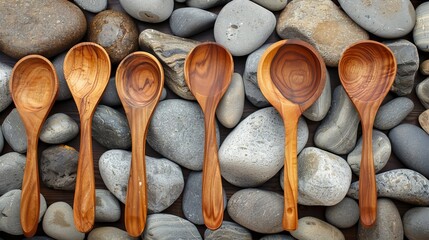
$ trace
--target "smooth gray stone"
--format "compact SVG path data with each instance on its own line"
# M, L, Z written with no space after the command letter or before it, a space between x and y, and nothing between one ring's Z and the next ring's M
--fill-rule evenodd
M384 197L391 198L412 204L426 206L424 205L429 205L429 180L419 173L415 171L408 169L396 169L381 173L376 175L376 179L377 193L378 197ZM347 195L357 200L359 196L359 181L355 181L357 182L352 183L348 192Z
M149 215L148 214L145 230L142 235L142 239L149 240L156 240L179 239L187 239L191 240L195 239L197 240L202 238L197 228L190 222L182 218L169 214L153 214Z
M121 229L114 227L106 226L108 227L99 227L92 230L89 234L87 239L90 240L137 240L138 238L133 237L129 236L127 232Z
M393 92L400 96L409 95L413 89L414 85L414 80L417 72L419 68L419 56L417 48L413 43L409 41L404 39L399 39L401 40L389 41L383 43L392 50L396 60L397 66L397 70L396 77L391 89ZM407 2L410 4L409 0L402 0Z
M79 132L79 127L77 123L73 119L67 115L63 113L56 113L47 118L41 130L40 135L40 140L46 143L51 144L59 144L67 142L71 140L77 136Z
M6 141L15 152L21 153L25 153L27 150L27 140L26 131L23 123L16 108L14 108L7 116L4 120L2 126L2 130L3 136Z
M363 225L359 221L358 228L358 240L372 240L377 239L382 240L403 239L404 233L401 217L398 210L393 202L389 199L383 198L377 200L377 212L376 221L374 225L369 228L361 226Z
M318 147L340 155L347 154L352 151L355 146L357 138L357 132L360 120L357 112L353 104L346 93L343 87L340 85L334 89L332 104L330 110L317 129L314 136L314 144Z
M43 219L43 231L49 236L55 239L64 239L83 240L85 237L85 233L82 233L77 230L74 224L73 215L73 209L68 203L64 202L56 202L51 204L47 210Z
M226 4L226 3L232 1L230 0L186 0L186 4L191 7L201 8L202 9L206 9L221 5Z
M34 236L30 238L25 238L22 240L55 240L51 238L46 236Z
M252 235L249 230L241 226L236 223L228 221L223 221L221 226L218 229L214 230L206 229L204 233L204 239L207 240L214 240L233 239L248 240L252 240Z
M327 207L325 213L326 220L331 224L339 228L349 228L355 225L359 221L360 213L359 206L357 202L351 198L345 197L342 201L335 205Z
M121 106L121 102L119 96L117 92L116 85L115 77L114 76L109 79L109 82L100 100L100 104L106 105L112 107Z
M118 200L107 190L103 189L96 189L95 191L96 197L95 222L115 222L119 220L121 216L121 207Z
M377 113L375 118L374 127L383 130L389 130L401 123L408 115L408 114L412 112L414 105L413 101L406 97L397 97L383 105L379 109Z
M251 114L237 125L234 129L224 140L218 152L218 154L222 177L227 181L232 184L239 187L253 187L258 186L264 183L274 176L284 165L284 153L285 149L284 142L285 141L283 120L278 113L273 107L270 107L258 110ZM307 142L309 133L307 125L303 117L298 121L297 148L298 153L302 150Z
M429 78L426 78L416 86L416 92L417 96L422 104L426 109L429 109Z
M0 127L0 154L2 152L4 145L4 140L1 128L1 124Z
M403 224L405 236L410 240L427 240L429 236L429 207L415 207L408 210L403 216Z
M290 232L294 238L298 239L325 240L327 239L332 240L345 240L343 233L338 229L330 224L315 217L308 216L298 219L298 229Z
M1 112L9 106L12 102L12 98L10 94L9 82L12 71L12 67L10 67L10 66L0 62L0 112Z
M119 0L120 4L125 11L131 16L143 22L156 23L162 22L169 18L174 8L174 0Z
M57 76L59 84L59 87L57 96L56 100L59 101L71 99L72 97L71 93L66 80L65 79L63 67L65 57L67 53L68 52L63 52L54 58L52 62L56 71Z
M0 232L4 232L13 235L23 235L22 227L20 221L20 215L21 193L22 191L18 189L14 189L6 193L0 197L0 213L2 217L0 217ZM47 205L44 197L41 193L40 196L39 221L40 222L47 208Z
M246 228L256 232L268 234L283 232L282 223L282 214L284 206L284 201L283 196L277 193L259 189L247 188L248 189L243 189L236 192L230 197L227 208L229 216L236 222Z
M74 0L74 1L78 6L84 10L94 13L97 13L102 11L106 9L107 7L107 0L89 0L91 1L85 0Z
M429 166L428 162L429 150L428 146L429 140L429 135L421 128L417 126L409 124L402 124L392 129L389 133L389 137L391 141L392 145L393 152L405 166L422 174L427 178L429 178Z
M224 126L228 128L232 128L236 126L239 122L243 114L244 105L245 99L245 93L243 81L241 75L237 73L233 73L230 85L220 101L218 106L216 110L216 116L220 123Z
M264 0L251 0L254 2L266 8L271 11L279 11L283 9L284 9L288 2L288 0L272 0L268 1Z
M428 33L429 25L427 19L428 19L429 9L429 4L428 2L424 2L418 6L415 10L416 14L416 22L413 31L413 38L414 42L419 49L425 52L429 52L429 37Z
M274 234L270 235L267 235L259 239L262 240L292 240L296 239L291 236L282 234Z
M330 108L331 104L332 97L331 96L331 83L330 76L328 70L326 70L326 79L324 88L321 94L317 100L305 111L303 112L303 116L312 121L321 121L327 114Z
M74 190L77 173L78 159L79 153L73 148L69 146L65 145L56 145L58 146L53 146L46 149L42 152L40 163L41 175L42 181L47 187L55 189L64 190Z
M374 165L374 169L376 173L382 169L387 163L391 155L392 147L388 137L382 132L377 130L373 130L372 142L372 146ZM354 150L347 155L347 162L355 175L360 175L360 167L362 155L362 136L358 141Z
M160 97L160 101L165 100L167 96L167 92L165 86L162 90L161 96Z
M217 15L211 12L202 9L191 7L184 7L186 8L181 8L174 10L169 20L170 27L173 34L177 36L184 37L189 37L196 34L213 27L215 21L217 17Z
M0 196L11 190L16 189L21 189L24 170L26 162L26 156L15 152L10 152L0 156Z
M246 0L233 0L224 6L219 13L214 26L214 37L216 42L228 49L233 56L243 56L252 52L261 46L269 37L274 31L276 24L276 19L273 13L253 2Z
M160 102L154 112L148 129L147 142L153 149L165 157L186 168L196 171L202 170L204 154L204 117L201 109L197 103L178 99L169 99ZM219 130L216 123L217 143L219 147Z
M127 149L131 147L131 135L130 130L126 116L118 111L110 107L103 105L98 105L95 111L93 119L92 130L93 138L99 143L103 146L109 149Z

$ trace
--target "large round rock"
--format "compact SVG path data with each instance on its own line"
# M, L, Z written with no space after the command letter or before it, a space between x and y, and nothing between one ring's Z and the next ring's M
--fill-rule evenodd
M429 207L417 207L409 209L404 215L403 218L404 232L406 237L411 240L424 240L428 239L429 235Z

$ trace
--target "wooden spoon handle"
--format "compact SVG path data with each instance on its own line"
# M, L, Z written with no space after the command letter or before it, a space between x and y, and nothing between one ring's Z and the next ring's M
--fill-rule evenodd
M95 217L95 190L94 169L93 164L92 141L92 133L91 129L92 121L92 117L81 118L81 126L80 145L77 175L73 209L74 211L74 222L77 230L81 232L87 232L91 230L93 226Z
M204 157L202 188L202 206L204 222L207 228L214 230L220 227L222 223L224 207L223 205L222 184L221 175L218 157L218 151L216 137L215 119L214 112L209 110L208 112L204 114L205 134Z
M38 139L36 135L29 134L27 141L27 154L22 185L21 201L20 214L20 219L22 227L23 232L26 237L32 237L36 233L39 219L40 197L39 181L37 152L38 144Z

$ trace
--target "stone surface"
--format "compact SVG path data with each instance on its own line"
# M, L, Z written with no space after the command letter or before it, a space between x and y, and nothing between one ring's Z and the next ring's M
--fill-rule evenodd
M131 18L126 14L122 12L110 10L105 10L105 11L98 13L92 20L89 25L88 36L89 41L94 42L100 45L105 49L109 56L112 64L118 63L129 54L137 50L138 48L138 28Z
M169 88L176 94L184 99L193 100L195 99L186 84L184 77L184 62L187 55L199 42L194 40L178 37L160 32L153 29L146 29L139 34L139 44L142 49L147 48L151 49L163 64L165 76L165 84Z
M214 230L206 229L204 233L204 239L207 240L240 239L241 240L252 240L252 235L249 230L233 222L227 221L223 221L221 226L218 229Z
M349 228L355 225L359 220L360 215L359 210L359 206L357 202L351 198L345 197L342 201L335 205L327 207L325 213L326 220L331 224L339 228Z
M404 39L397 40L384 42L384 44L391 49L396 59L397 67L397 71L395 80L392 86L391 91L392 91L400 96L409 95L413 89L414 85L414 79L418 70L419 66L419 56L417 48L413 43L409 41ZM407 2L410 4L409 0L402 0L402 2ZM413 11L415 9L412 7Z
M224 46L234 56L243 56L252 52L261 46L268 38L272 33L276 25L276 19L273 13L253 2L246 0L234 0L224 6L219 13L214 26L214 37L216 42Z
M284 127L282 118L274 108L270 107L256 111L240 122L228 136L224 140L218 152L219 160L221 169L221 173L224 179L235 186L244 187L254 187L262 184L272 177L283 167L284 161ZM298 125L297 149L299 154L307 142L309 133L305 119L300 118Z
M196 171L202 170L204 154L204 119L202 111L197 103L178 99L169 99L160 102L155 111L148 129L147 142L153 149L165 157L188 169ZM216 125L217 141L219 147L219 131Z
M416 92L417 96L422 104L426 109L429 109L429 78L426 78L416 86Z
M389 137L391 141L392 145L393 152L403 164L409 168L417 171L422 174L427 178L429 178L429 167L428 162L429 150L428 146L429 140L429 135L423 130L417 126L409 124L402 124L392 129L389 133Z
M314 144L318 147L340 155L349 153L354 147L356 143L358 129L360 120L357 111L341 85L340 85L335 88L333 95L332 104L328 113L316 130L314 137Z
M26 131L23 123L16 108L14 108L7 116L4 120L2 124L2 132L5 140L15 152L21 153L25 153L27 150L27 140Z
M211 12L197 8L191 7L187 7L183 8L179 8L173 11L171 16L169 20L170 27L173 34L177 36L184 37L189 37L196 34L213 27L215 21L217 17L217 15Z
M106 105L112 107L121 106L121 102L119 96L117 92L116 85L115 77L113 75L109 80L109 82L100 100L100 104Z
M242 116L244 107L245 98L245 94L243 81L241 75L237 73L233 73L230 85L224 95L220 101L218 106L216 110L216 116L220 123L224 126L228 128L232 128L236 126L239 122Z
M107 190L103 189L96 189L96 198L95 221L98 222L115 222L119 220L121 216L121 207L118 200Z
M342 52L351 44L357 41L362 40L369 39L368 34L349 18L335 3L330 0L320 0L316 1L310 0L296 0L289 3L281 13L277 22L276 31L281 38L288 39L298 38L311 44L317 49L327 65L333 67L337 66Z
M141 21L152 23L158 23L164 21L169 18L173 10L174 6L174 0L119 0L122 7L128 14L137 19Z
M52 146L46 149L42 153L40 163L40 169L42 182L48 187L50 188L62 190L74 190L77 172L78 161L78 157L79 153L73 148L69 146L65 145L58 145L56 146Z
M392 200L382 198L377 200L377 214L376 218L377 220L374 225L370 228L363 227L359 221L358 230L358 239L367 240L380 239L390 240L403 239L404 232L400 214Z
M1 216L0 221L0 232L4 232L13 235L23 235L22 227L20 221L20 214L21 190L16 189L10 191L6 193L0 197L0 212ZM47 206L44 196L40 194L39 220L40 222L46 210Z
M428 33L429 29L429 23L427 20L429 16L429 2L425 2L421 4L415 9L416 15L416 22L413 31L413 38L414 42L419 49L423 51L428 52L429 50L429 37Z
M429 135L429 110L426 110L420 114L418 118L419 123L423 130L425 130Z
M118 228L114 227L100 227L92 230L89 234L87 239L90 240L108 240L112 239L119 240L135 240L139 239L129 236L127 232Z
M403 216L403 224L405 236L410 240L426 240L429 236L429 228L427 227L429 224L429 207L416 207L408 210Z
M147 156L145 157L146 163L147 193L148 197L148 211L156 213L164 210L170 206L180 195L184 187L184 181L181 169L178 165L166 159L158 159ZM99 160L99 169L102 180L108 189L123 203L125 203L131 160L131 153L124 150L109 150L102 154Z
M372 142L372 146L374 165L374 169L376 173L382 169L387 163L389 159L391 154L392 148L389 138L382 132L377 130L373 130ZM358 141L354 150L347 155L347 162L355 175L360 175L360 167L362 155L362 136Z
M56 71L57 76L59 84L59 87L56 100L59 101L71 99L72 97L70 90L67 83L65 79L63 68L64 60L67 53L68 52L63 52L54 58L52 62Z
M237 223L253 231L261 233L277 233L283 231L282 225L282 221L284 201L283 196L277 193L258 189L246 188L248 189L243 189L236 192L230 197L227 208L229 216Z
M79 127L77 123L73 119L67 115L63 113L56 113L47 118L42 127L40 134L40 140L46 143L51 144L59 144L67 142L71 140L77 136L79 132Z
M206 9L220 5L222 5L226 3L232 1L230 0L185 0L187 5L191 7L201 8L202 9Z
M12 67L10 67L10 66L0 62L0 112L1 112L9 106L12 102L12 98L10 94L9 82L12 71Z
M77 230L74 224L73 215L73 210L71 206L65 202L56 202L51 204L47 210L43 219L43 231L49 236L56 239L84 240L85 236L85 233L82 233Z
M16 189L20 189L22 184L23 175L26 161L26 156L15 152L10 152L0 156L0 196L11 190Z
M1 125L0 128L0 154L2 152L4 145L4 140L1 128Z
M414 104L412 100L406 97L397 97L383 105L379 109L377 113L375 118L374 127L383 130L389 130L394 127L401 123L412 111L414 107Z
M386 197L396 199L407 203L424 206L429 204L429 180L419 173L415 171L407 169L396 169L377 174L376 177L377 194L379 198L382 197ZM355 181L357 182L352 183L348 192L348 196L358 199L359 191L359 181Z
M317 240L323 240L327 239L334 240L345 240L343 233L335 227L326 222L314 217L309 216L298 219L298 229L294 231L291 231L291 235L297 239L308 240L306 239Z
M149 240L172 239L182 239L197 240L202 238L196 227L190 222L182 218L169 214L153 214L149 215L148 214L145 230L142 236L142 239Z
M78 6L84 10L94 13L97 13L102 11L106 9L107 7L107 0L93 0L89 1L85 0L74 0L74 1Z
M321 121L327 114L331 105L332 98L331 95L331 81L330 76L328 70L326 70L326 79L324 88L321 94L317 100L305 111L303 112L303 116L312 121Z
M1 31L0 29L0 51L12 57L17 59L30 54L39 54L49 58L66 50L78 42L85 34L87 26L85 17L82 11L75 5L65 0L51 0L41 1L33 0L29 1L19 0L17 1L2 1L0 4L0 20Z
M273 0L269 1L263 0L251 0L254 2L266 8L271 11L279 11L283 9L284 9L288 2L288 0Z
M270 235L267 235L259 239L262 240L293 240L295 239L291 236L282 234L274 234Z
M429 59L425 60L420 64L420 69L419 67L421 74L422 74L426 76L429 75L429 60L427 60Z

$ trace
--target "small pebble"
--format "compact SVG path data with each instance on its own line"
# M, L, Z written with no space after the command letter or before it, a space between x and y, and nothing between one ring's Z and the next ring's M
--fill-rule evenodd
M10 90L9 86L10 76L12 72L12 67L0 62L0 112L1 112L9 106L12 102L12 98L10 94Z
M427 19L428 19L429 9L429 2L423 2L415 9L416 15L416 20L415 25L413 31L413 38L414 42L419 49L425 52L429 52L429 39L428 35L429 25Z
M189 7L180 8L173 11L169 21L170 27L173 34L177 36L184 37L189 37L196 34L213 27L215 21L217 17L217 15L211 12L197 8Z
M122 7L128 14L137 19L144 22L155 23L163 22L170 17L174 8L174 0L119 0Z
M420 73L426 76L429 75L429 60L424 60L420 65Z
M288 2L288 0L273 0L269 1L263 0L251 0L254 2L266 8L271 11L279 11L284 9Z
M204 239L207 240L240 239L241 240L253 240L252 235L249 230L241 226L236 223L228 221L223 221L221 226L218 229L214 230L207 229L204 233Z
M149 215L148 214L145 230L142 235L142 239L147 240L176 239L199 240L203 240L198 230L195 225L188 221L184 219L174 215L168 214L153 214Z
M98 222L115 222L119 220L121 215L121 207L118 200L107 190L103 189L96 189L96 198L95 221Z
M426 110L420 114L418 119L419 121L420 126L429 134L429 110Z
M42 181L47 187L60 190L74 190L77 172L78 161L78 157L79 153L73 148L69 146L65 145L58 145L56 146L52 146L44 150L42 153L40 162L41 176Z
M106 105L112 107L121 106L121 102L119 96L117 92L116 85L115 77L111 77L109 80L109 82L104 92L100 101L100 104Z
M222 125L228 128L232 128L236 126L239 122L242 116L244 107L245 97L245 93L243 81L241 75L237 73L233 73L230 85L220 101L218 106L216 110L216 114L217 118Z
M0 128L0 154L2 152L4 145L4 140L1 128L1 125Z
M89 234L87 239L90 240L135 240L139 239L129 236L127 232L118 228L109 226L107 227L99 227L92 230Z
M21 189L24 170L26 162L26 156L22 154L14 152L10 152L0 156L0 196L11 190L16 189Z
M274 234L270 235L267 235L259 239L260 240L293 240L295 239L291 236L282 234Z
M417 96L422 104L426 109L429 109L429 78L426 78L426 79L419 83L416 87L416 92Z
M327 207L325 213L326 220L331 224L339 228L349 228L355 225L359 220L360 212L358 203L354 200L350 198L345 197L342 201L335 205Z
M167 91L165 87L162 89L161 97L160 95L160 101L165 100L167 97Z
M375 118L374 127L383 130L389 130L398 125L407 117L409 113L411 113L414 107L413 101L406 97L397 97L383 105L379 109L377 113Z
M68 52L63 52L54 58L52 62L56 71L57 76L59 84L59 87L57 96L56 100L59 101L71 99L72 97L70 90L67 83L65 79L63 67L65 57L67 53Z
M415 207L408 210L403 216L403 224L405 236L410 240L427 240L429 237L429 207Z
M343 233L338 229L330 224L315 217L308 216L298 219L298 229L290 232L293 237L297 239L306 240L328 240L326 239L333 240L345 240Z
M321 121L327 114L331 105L331 81L329 72L326 69L326 79L324 88L321 94L317 100L305 111L303 112L303 116L312 121Z
M16 152L21 153L25 153L27 150L27 140L26 131L23 123L16 108L14 108L7 116L4 120L2 126L2 131L4 138L11 148Z
M71 140L77 136L79 132L79 127L77 123L73 119L67 115L63 113L56 113L47 118L41 130L40 135L40 140L46 143L51 144L59 144L67 142Z
M102 11L106 9L107 7L107 0L93 0L89 1L85 0L74 0L74 1L78 6L84 10L94 13L97 13Z
M230 0L186 0L186 4L191 7L201 8L202 9L206 9L211 8L216 6L225 4L226 3L232 1Z
M64 202L56 202L51 204L46 211L45 215L43 219L43 231L49 236L56 239L83 240L85 237L85 233L82 233L77 230L74 224L73 213L73 209L68 203Z

